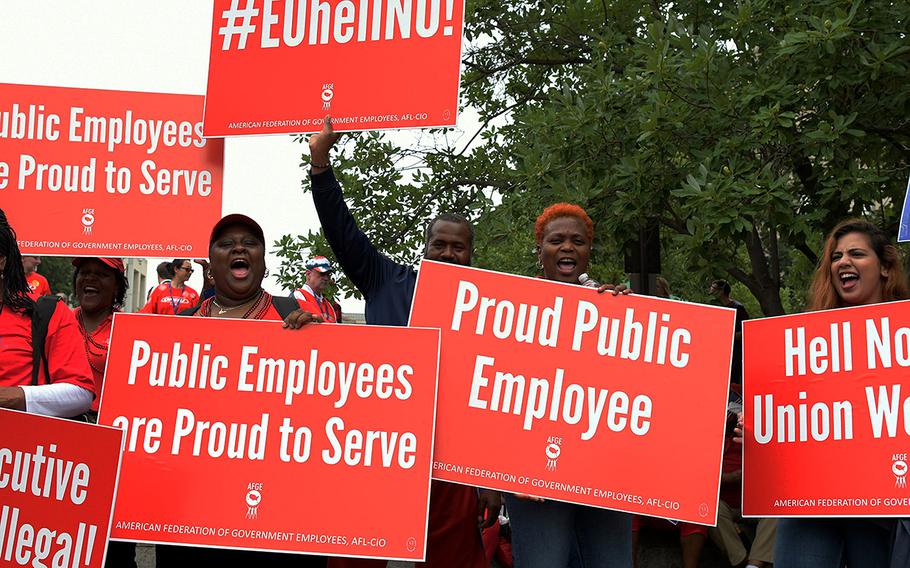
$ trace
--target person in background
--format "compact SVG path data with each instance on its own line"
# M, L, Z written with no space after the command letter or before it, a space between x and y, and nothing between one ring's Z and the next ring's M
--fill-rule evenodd
M0 209L0 407L59 417L77 416L89 410L94 397L94 386L91 372L74 316L69 308L55 297L42 297L36 302L31 296L14 230L9 224L4 212ZM33 314L43 313L45 305L48 309L47 331L44 341L43 357L36 360L33 354L33 342L40 339L33 335ZM37 384L33 384L33 374L37 370Z
M37 272L37 268L41 262L40 256L22 256L22 263L28 285L30 289L30 293L33 299L44 295L48 295L52 294L50 286L46 278Z
M344 201L342 190L329 164L329 152L339 136L333 132L330 119L326 117L323 130L309 138L313 200L325 235L341 268L366 299L365 318L367 324L407 326L417 275L413 267L394 262L382 254L359 228ZM497 521L501 505L500 493L433 480L431 486L427 539L426 562L417 565L438 568L488 568L478 527L487 528ZM437 217L427 226L424 258L466 266L470 266L473 249L473 227L463 216L447 213ZM386 561L359 559L331 558L329 568L386 568Z
M708 527L709 536L719 549L727 555L730 565L736 568L763 568L772 564L777 522L775 518L746 519L742 518L742 445L734 439L736 421L742 410L741 386L733 383L730 390L722 467L720 494L716 527ZM754 534L749 534L751 545L747 551L742 537L743 529L748 527L749 533L754 526Z
M860 219L851 219L839 223L828 236L809 290L809 311L815 311L874 304L909 298L910 294L899 251L875 225ZM898 522L893 519L859 518L782 518L778 522L774 556L775 568L840 568L844 566L870 568L888 568L891 564L892 532Z
M197 304L199 297L198 293L186 283L194 271L192 263L189 259L174 259L170 266L170 271L173 275L171 280L165 281L154 289L146 304L140 309L141 313L172 315L176 315L181 311L192 307Z
M327 287L331 280L331 275L334 269L329 260L323 256L317 256L307 260L305 264L306 272L305 271L306 281L303 287L295 291L293 295L298 301L301 308L322 317L325 322L332 323L338 323L338 318L332 302L324 296Z
M149 299L153 291L160 285L165 282L170 280L173 276L170 270L171 268L171 263L167 261L162 261L157 265L156 270L158 284L149 288L147 292L147 300Z
M91 409L96 418L100 400L108 351L113 315L121 309L129 285L125 275L125 265L121 258L80 257L73 259L72 263L75 268L73 276L74 290L78 305L74 312L84 343L86 355L93 373L96 396Z
M93 374L95 391L95 398L88 416L91 422L96 422L109 346L113 314L121 309L128 286L123 260L119 258L74 257L73 289L79 305L74 311L80 333L83 339L85 353ZM128 567L136 568L135 553L135 543L110 541L108 545L106 565L116 568Z
M584 568L626 568L632 565L631 515L610 510L520 495L505 495L512 533L512 552L517 568L564 568L571 563ZM593 223L587 213L579 206L565 203L557 203L545 209L537 219L535 225L538 261L544 279L580 285L580 275L587 273L594 236ZM610 289L616 294L624 291L625 286L599 285L599 293Z
M731 289L730 284L725 280L720 279L713 281L709 289L710 293L718 298L720 305L726 307L736 309L736 315L734 339L731 363L731 384L742 384L742 322L746 320L750 317L744 305L730 297Z

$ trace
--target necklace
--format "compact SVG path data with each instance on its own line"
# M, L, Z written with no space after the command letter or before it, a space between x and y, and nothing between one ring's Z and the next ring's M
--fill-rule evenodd
M236 306L230 307L225 307L218 303L214 295L211 300L211 305L215 306L218 310L218 315L222 315L227 312L253 304L250 310L243 316L243 320L247 318L265 293L261 288L257 296L248 301Z

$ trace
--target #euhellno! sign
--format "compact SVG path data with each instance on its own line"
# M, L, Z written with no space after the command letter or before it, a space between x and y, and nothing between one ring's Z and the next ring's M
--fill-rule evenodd
M410 325L441 327L442 335L434 478L570 502L706 524L715 523L734 323L733 310L644 297L603 295L589 288L426 261L421 264Z
M281 322L118 314L114 321L99 421L126 429L123 465L112 535L115 539L244 549L419 560L424 558L432 449L439 336L438 330L314 324L300 330L283 329Z
M455 125L458 106L464 0L215 0L204 126L205 136L231 136L321 131L323 116L332 115L335 130L347 131Z
M762 319L744 322L744 412L743 513L752 516L910 516L910 491L907 487L908 454L910 446L910 302L904 301Z
M4 84L0 84L0 202L16 232L22 253L47 255L141 257L207 257L209 229L221 216L223 141L202 139L203 96L196 96ZM162 230L162 221L176 216L194 221L182 225L179 231Z
M85 567L100 568L104 562L117 479L123 433L117 429L4 409L0 409L0 432L7 433L0 442L0 566L13 566L77 568Z

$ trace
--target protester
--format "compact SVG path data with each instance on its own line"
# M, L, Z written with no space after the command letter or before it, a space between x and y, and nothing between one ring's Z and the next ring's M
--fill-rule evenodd
M867 305L909 298L910 293L898 249L890 243L883 232L870 223L858 218L840 222L828 236L810 287L809 298L809 310L820 310ZM843 566L871 568L889 567L892 530L895 526L895 520L863 518L787 518L779 520L774 557L775 568L839 568Z
M113 314L121 309L128 286L123 260L119 258L93 258L74 258L72 262L75 268L73 277L75 294L79 305L74 311L80 333L83 339L85 353L92 371L95 389L95 398L89 413L90 421L96 422L103 383L112 326ZM135 544L130 542L119 542L111 541L108 545L106 565L118 568L125 567L136 568Z
M743 304L735 300L730 297L731 287L729 283L725 280L720 279L712 282L709 292L717 297L721 306L731 308L736 310L735 330L731 363L731 384L742 384L742 322L750 318L747 310Z
M508 494L506 498L512 532L512 546L516 566L520 568L562 568L568 565L574 554L578 557L575 563L586 568L628 567L632 565L631 515L604 509ZM560 203L548 207L538 218L535 224L538 260L545 279L579 285L579 277L587 272L594 234L593 223L585 211L577 205ZM601 285L599 291L612 290L613 286ZM613 293L623 290L625 286L619 286Z
M366 302L365 312L366 324L407 326L417 273L412 267L396 263L381 254L358 227L344 201L341 188L329 164L329 153L338 136L332 131L331 121L327 118L322 131L310 138L312 192L315 205L327 240L344 272L363 294ZM470 487L433 480L431 487L427 542L426 561L422 566L445 568L482 568L488 566L484 554L478 524L485 528L497 521L502 499L496 491L476 491ZM426 232L425 258L466 266L470 265L473 245L473 229L469 222L458 214L442 214L430 223ZM386 561L332 558L329 563L332 568L385 567Z
M113 314L121 309L129 285L125 275L125 265L121 258L83 258L74 258L72 262L75 268L73 277L75 294L79 305L74 311L80 332L84 340L85 352L93 373L96 396L91 409L93 413L97 414L102 388L112 324Z
M90 409L94 395L94 387L91 372L73 313L54 296L41 297L37 302L31 298L15 233L8 223L5 213L0 209L0 407L59 417L74 417ZM46 325L46 333L40 332Z
M52 294L50 286L46 278L37 272L37 268L41 262L40 256L22 256L22 263L25 274L30 290L31 295L33 299L44 295L48 295Z
M187 259L174 259L169 265L169 270L172 278L163 282L153 290L147 302L140 311L141 313L174 315L197 304L199 297L198 293L186 283L194 271L191 261Z
M149 299L153 291L164 282L170 281L173 276L171 270L172 264L167 261L162 261L157 265L156 270L158 284L149 288L147 292L147 300Z
M261 287L265 272L265 240L261 226L246 215L234 214L223 217L214 227L210 235L209 253L210 261L209 268L214 284L214 295L197 306L184 311L180 315L201 317L284 321L283 328L298 329L308 323L320 322L321 318L301 309L293 298L273 297ZM164 545L157 545L156 550L156 567L169 568L180 566L225 566L236 565L254 567L325 568L326 558L319 556Z
M323 256L316 256L306 261L305 266L306 281L303 287L295 291L293 295L298 301L301 308L322 317L325 322L338 323L338 317L332 302L324 296L325 291L331 280L331 274L334 269L329 260Z

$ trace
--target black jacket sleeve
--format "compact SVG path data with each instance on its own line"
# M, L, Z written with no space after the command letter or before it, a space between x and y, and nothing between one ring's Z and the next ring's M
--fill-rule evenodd
M322 173L311 176L313 200L326 238L344 272L365 297L369 297L381 287L387 277L400 266L379 252L357 225L343 198L341 186L330 169Z

